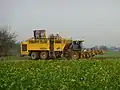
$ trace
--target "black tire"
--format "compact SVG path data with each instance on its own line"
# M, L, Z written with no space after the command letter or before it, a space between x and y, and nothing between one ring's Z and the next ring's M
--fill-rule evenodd
M60 52L56 52L56 54L55 52L56 58L61 58L61 53Z
M72 59L74 59L75 60L80 58L79 55L79 53L77 52L72 52L72 56L71 54Z
M40 59L44 60L48 59L48 52L44 51L42 52L40 52Z
M61 58L66 59L71 59L70 55L71 57L70 52L66 51L62 53L64 54L61 55Z
M39 53L37 52L32 52L31 54L31 58L32 60L36 60L39 59Z

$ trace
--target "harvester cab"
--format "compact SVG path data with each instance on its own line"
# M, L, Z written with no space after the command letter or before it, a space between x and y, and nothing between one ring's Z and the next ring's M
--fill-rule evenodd
M72 50L75 51L81 51L83 47L83 42L85 41L81 40L76 40L72 42Z
M34 32L34 37L35 39L39 39L46 38L46 31L44 30L36 30L32 31Z

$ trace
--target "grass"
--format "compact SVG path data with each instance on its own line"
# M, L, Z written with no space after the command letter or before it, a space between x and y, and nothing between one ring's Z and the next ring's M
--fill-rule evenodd
M53 61L55 60L44 61L46 60L38 61L31 61L33 60L27 61L17 61L19 62L13 61L10 62L6 61L1 61L0 64L0 90L89 90L87 89L92 90L119 90L120 88L120 59L115 59L117 60L81 60L77 61L73 60L67 61L68 60Z
M99 55L96 57L120 57L120 50L119 52L115 51L117 52L113 51L107 51L107 53L106 51L104 55Z
M26 57L14 57L16 56L8 57L4 57L0 58L0 90L87 90L85 89L90 90L119 90L120 88L120 58L116 58L119 57L120 57L120 52L112 52L110 51L105 54L106 55L100 56L97 57L110 57L110 58L103 60L87 60L83 59L78 61L73 60L67 61L69 60L52 60L44 61L46 60L36 61L28 60L28 58Z
M106 53L105 56L118 57L120 57L120 52L115 51L117 52L110 51Z

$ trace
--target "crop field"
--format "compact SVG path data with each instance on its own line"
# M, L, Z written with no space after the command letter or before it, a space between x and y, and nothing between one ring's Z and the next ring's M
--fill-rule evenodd
M117 52L109 51L107 52L103 55L101 56L104 57L120 57L120 50L119 52L115 51Z
M119 59L120 53L118 52L108 52L107 54L101 57L102 56L99 56L91 60L84 59L78 60L39 60L35 61L26 59L27 58L10 57L3 59L1 59L0 64L0 90L94 90L119 90L120 88L120 57Z

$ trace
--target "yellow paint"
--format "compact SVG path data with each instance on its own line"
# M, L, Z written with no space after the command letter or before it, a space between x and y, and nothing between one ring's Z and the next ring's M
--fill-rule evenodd
M50 50L50 41L46 39L37 40L36 41L34 39L30 39L26 41L21 43L21 46L22 46L22 44L27 44L27 51L22 51L22 47L21 47L21 55L25 54L24 55L28 55L29 53L28 51L34 51L34 50L37 50L37 51L43 51L43 50L49 51ZM68 39L61 39L59 40L59 39L57 39L54 41L54 51L63 51L65 46L69 43L71 42L72 43L71 40L68 40ZM47 40L46 42L45 40ZM44 41L45 41L45 42ZM59 42L60 41L60 42Z

